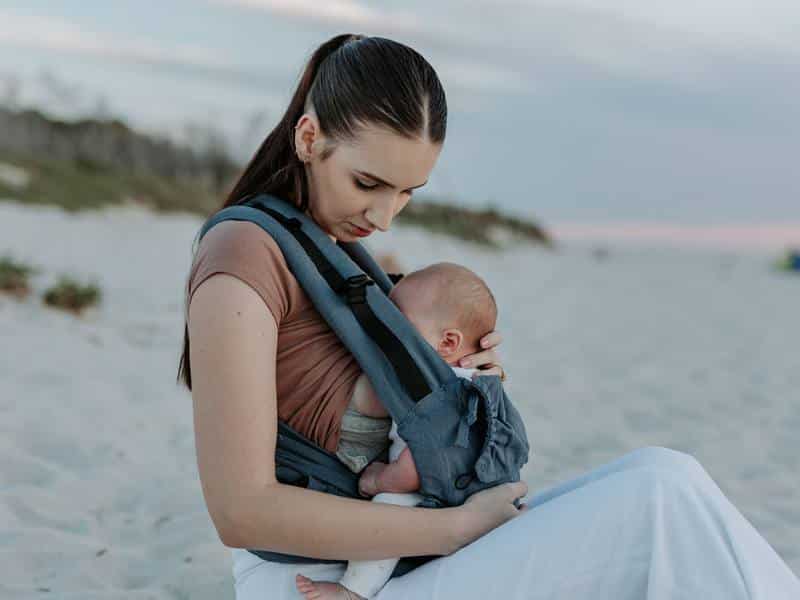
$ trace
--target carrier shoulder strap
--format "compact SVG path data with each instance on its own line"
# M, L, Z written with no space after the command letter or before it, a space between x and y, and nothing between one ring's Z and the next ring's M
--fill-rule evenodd
M289 267L320 314L352 353L393 418L399 422L416 402L455 377L451 369L387 296L393 283L359 243L336 244L312 219L284 200L270 195L260 194L241 203L224 208L208 219L201 230L201 237L213 226L225 220L252 221L266 231L279 246Z
M355 275L344 279L334 267L324 254L303 230L301 222L295 218L287 218L278 211L258 202L254 207L259 208L277 220L300 244L333 291L345 298L348 305L366 332L379 347L390 362L396 373L412 399L416 402L429 394L431 389L413 358L403 344L375 313L366 300L367 287L375 282L366 274ZM388 283L390 289L392 284L386 275L376 266L371 270L374 276L385 279L384 286ZM360 259L366 264L367 253L358 253L352 246L349 255L360 254Z

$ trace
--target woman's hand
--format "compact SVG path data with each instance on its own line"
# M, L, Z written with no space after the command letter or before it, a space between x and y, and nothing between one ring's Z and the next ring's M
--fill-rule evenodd
M461 542L459 548L470 543L495 528L529 510L527 504L521 503L519 509L514 505L514 501L526 495L528 490L527 484L523 481L501 484L473 494L462 505L457 508L460 512L458 538Z
M472 376L496 375L500 376L501 381L505 381L506 375L500 363L499 355L495 348L501 343L502 337L500 333L496 331L492 331L481 339L480 344L484 350L462 357L459 362L459 366L466 368L477 368L480 370Z

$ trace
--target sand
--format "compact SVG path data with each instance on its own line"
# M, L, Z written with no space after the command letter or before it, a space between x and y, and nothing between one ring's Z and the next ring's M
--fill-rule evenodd
M32 278L34 295L21 302L0 294L0 425L0 598L233 598L228 551L218 539L204 506L195 460L190 394L175 382L183 332L183 291L200 218L189 215L156 216L138 207L69 215L60 209L0 202L0 249L43 270ZM764 251L693 249L611 244L607 258L597 258L588 243L566 244L557 254L535 247L520 247L498 254L414 229L398 228L368 240L373 252L393 252L411 270L441 259L466 264L485 278L498 299L508 393L525 417L534 455L523 474L532 491L540 490L643 445L663 445L694 454L727 495L795 571L800 573L800 388L800 277L774 272ZM79 317L43 306L40 293L62 273L101 284L102 304Z

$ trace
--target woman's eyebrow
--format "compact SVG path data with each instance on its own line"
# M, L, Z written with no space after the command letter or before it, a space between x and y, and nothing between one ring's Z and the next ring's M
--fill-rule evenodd
M359 174L370 178L391 188L396 187L384 180L370 173L362 171L355 171ZM419 188L427 184L428 180L419 185L413 187L408 189L414 189Z

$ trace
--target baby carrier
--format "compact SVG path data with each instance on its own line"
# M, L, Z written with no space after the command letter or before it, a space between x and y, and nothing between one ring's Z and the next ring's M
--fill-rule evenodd
M435 508L460 505L474 492L503 483L520 480L520 469L528 460L529 448L524 423L506 395L498 376L479 376L472 381L458 377L387 296L400 275L389 277L359 242L334 242L313 220L286 201L265 193L219 211L207 219L200 232L200 239L211 227L225 220L251 221L264 229L278 244L290 269L320 314L352 353L397 426L398 433L407 443L419 474L422 506ZM275 461L277 481L352 498L363 499L358 492L358 475L350 471L337 457L279 421ZM262 559L280 562L340 562L259 550L249 550ZM392 576L398 576L414 562L403 559Z

